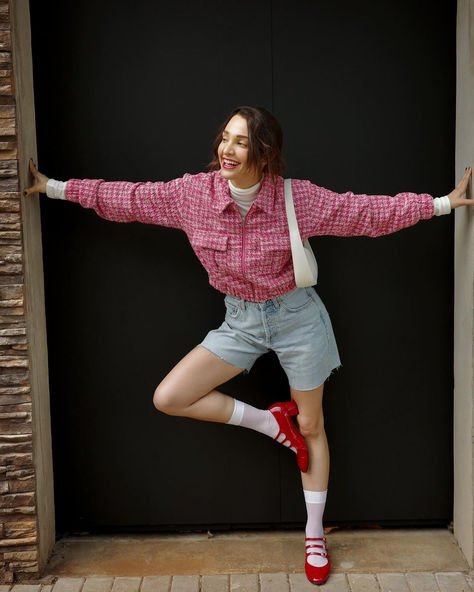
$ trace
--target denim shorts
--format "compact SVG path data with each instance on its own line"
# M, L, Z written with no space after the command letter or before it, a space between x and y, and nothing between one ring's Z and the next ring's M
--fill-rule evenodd
M204 347L225 361L248 372L259 357L270 350L275 352L288 378L290 387L297 390L311 390L322 384L334 370L341 365L337 345L328 313L314 287L297 288L285 294L262 302L253 302L229 295L225 296L226 313L224 321L220 327L210 331L200 345Z

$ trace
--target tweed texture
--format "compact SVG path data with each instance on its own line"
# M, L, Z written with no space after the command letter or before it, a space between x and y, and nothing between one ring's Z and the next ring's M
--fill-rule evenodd
M284 180L279 176L274 186L268 174L264 175L259 193L246 216L245 225L229 190L228 181L221 176L220 171L185 175L167 182L107 182L101 179L70 179L66 185L66 199L95 210L98 215L109 220L124 222L135 221L180 229L185 232L198 258L209 274L209 283L219 291L251 301L264 301L292 290L295 286L289 233L284 202ZM401 193L394 196L355 194L351 192L337 193L316 185L309 181L293 179L292 186L296 214L302 240L315 235L362 236L375 237L395 232L434 215L433 197L429 194Z

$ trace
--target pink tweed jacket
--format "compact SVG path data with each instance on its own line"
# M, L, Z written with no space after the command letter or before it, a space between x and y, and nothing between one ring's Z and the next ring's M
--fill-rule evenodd
M166 182L106 182L102 180L72 179L67 182L65 191L66 199L95 210L98 215L109 220L124 222L135 221L180 229L185 232L198 258L208 272L210 284L219 291L252 301L264 301L292 290L295 286L289 234L284 201L284 181L279 176L275 188L268 174L264 175L259 193L246 216L244 223L229 190L228 183L218 171L191 174ZM395 232L434 215L433 198L430 194L400 193L394 196L355 194L348 192L340 194L318 186L307 180L293 179L292 186L296 214L302 240L317 235L355 236L360 235L375 237Z

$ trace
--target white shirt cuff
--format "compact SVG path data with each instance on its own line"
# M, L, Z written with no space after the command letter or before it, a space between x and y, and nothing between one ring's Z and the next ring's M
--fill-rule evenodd
M433 198L434 211L434 215L438 216L448 214L451 212L451 206L450 201L448 196Z
M46 186L46 195L51 198L62 199L66 199L65 194L66 182L58 181L54 179L48 179Z

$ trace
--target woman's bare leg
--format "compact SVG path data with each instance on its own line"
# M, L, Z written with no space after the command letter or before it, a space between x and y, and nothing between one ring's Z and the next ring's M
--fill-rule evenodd
M309 465L307 473L301 473L307 512L307 521L305 531L307 549L321 554L311 554L307 555L306 573L310 581L314 583L314 578L327 578L328 572L328 559L321 547L321 542L314 540L324 537L323 517L327 493L329 470L329 450L324 427L322 408L323 385L310 391L300 391L292 390L292 396L297 403L299 412L297 418L300 431L306 440L309 456ZM319 547L314 547L315 543Z
M298 413L297 420L300 432L306 441L309 457L309 466L307 473L301 473L303 489L313 491L322 491L326 490L328 486L329 470L329 449L324 426L324 421L322 407L322 403L324 383L315 389L308 391L300 391L291 389L291 396L296 401L298 408Z
M182 416L202 420L226 423L231 418L234 407L234 399L229 396L214 389L243 371L243 370L223 360L202 346L198 345L192 350L172 369L155 390L153 401L156 408L168 414Z

